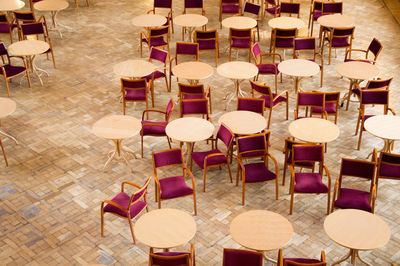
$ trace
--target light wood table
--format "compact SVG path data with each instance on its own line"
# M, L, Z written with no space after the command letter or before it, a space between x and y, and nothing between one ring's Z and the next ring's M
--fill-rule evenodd
M115 150L109 152L107 157L109 157L104 166L104 171L110 163L114 158L118 159L122 158L130 168L133 173L133 170L126 154L126 153L130 153L136 160L136 154L128 148L122 146L122 140L136 135L140 132L141 128L142 128L141 121L133 117L126 115L110 115L102 118L95 123L92 128L93 133L97 136L108 140L112 140L115 144Z
M23 8L25 5L26 4L22 1L18 0L0 0L0 9L1 11L5 11L9 12Z
M186 212L180 210L167 208L164 208L151 211L139 217L134 226L134 231L137 238L144 244L150 247L162 249L168 249L182 245L190 241L195 235L197 228L194 218Z
M391 153L391 148L395 140L400 140L400 116L382 115L378 115L368 118L364 123L364 128L371 134L384 140L384 146L381 151Z
M134 79L139 78L141 78L150 74L154 72L157 68L158 67L150 62L143 60L127 60L122 62L121 62L113 66L113 70L115 74L122 77L126 77Z
M230 224L230 232L234 241L246 248L263 252L279 249L286 245L291 240L293 233L293 228L290 222L280 214L264 210L253 210L240 214L234 218ZM276 264L276 260L269 258L264 254L265 259Z
M300 83L301 79L305 78L306 77L310 77L319 73L320 72L320 68L318 64L312 61L303 59L290 59L282 62L278 64L278 70L282 73L293 77L295 82L295 92L297 93Z
M347 99L346 111L348 110L351 94L352 96L352 89L356 84L360 84L364 80L368 80L378 76L379 72L379 68L375 65L366 62L358 61L351 61L349 62L344 62L336 66L336 72L341 76L348 78L350 81L350 85L348 93L344 96L343 100Z
M345 257L332 264L333 266L347 260L350 256L352 265L356 265L356 257L366 265L372 265L362 260L359 254L359 250L371 250L379 248L385 245L390 240L390 230L385 221L376 215L365 211L353 209L345 209L343 210L337 210L326 217L324 223L324 229L326 233L333 241L342 246L351 249Z
M333 14L331 15L324 15L318 18L317 21L322 27L333 28L350 28L354 26L354 19L346 15L337 14Z
M68 28L64 25L57 23L57 18L56 18L59 11L66 9L69 5L70 4L66 1L62 0L42 0L44 1L36 2L33 7L39 11L48 12L52 13L51 14L53 28L50 29L58 32L61 38L62 38L62 34L60 30L59 30L57 26L60 26Z
M197 61L192 61L188 62L184 62L174 66L172 69L172 74L178 78L182 78L187 80L191 84L197 84L199 80L208 78L209 77L214 74L214 69L209 64Z
M233 61L222 64L217 67L217 73L221 76L232 80L234 84L234 92L227 93L225 99L228 99L225 106L225 110L228 108L229 104L235 97L237 98L239 94L244 97L245 93L240 89L240 83L244 80L250 79L258 74L258 70L257 66L251 63L240 61Z
M174 23L179 26L183 27L182 37L182 41L184 41L184 34L187 30L189 36L188 37L189 42L193 42L193 31L194 31L196 27L201 27L205 26L208 22L208 18L204 16L197 14L185 14L177 16L174 19Z
M302 118L291 122L288 129L290 134L294 137L298 139L306 142L319 143L327 143L337 139L340 133L338 126L330 121L324 119L318 118Z
M241 135L246 135L258 133L265 129L267 125L266 118L261 115L257 113L249 111L234 111L225 113L219 118L218 123L223 124L229 128L234 134Z
M138 27L142 27L146 29L148 29L152 27L159 27L163 25L167 22L167 18L164 16L159 15L155 14L142 14L144 15L140 15L132 19L132 24Z
M306 27L306 25L304 21L298 18L292 17L275 17L277 18L273 18L268 21L268 25L273 29L290 29L295 28L300 29Z
M0 97L0 119L6 117L11 114L16 110L16 105L15 101L11 100L12 99ZM0 131L0 135L2 135L9 138L15 142L17 145L18 143L18 142L16 138L5 132L1 130ZM0 127L1 125L1 120L0 122Z
M254 19L249 17L241 16L231 16L233 17L229 17L222 20L222 26L226 27L225 28L244 29L251 29L257 26L257 21Z
M40 40L24 40L22 41L14 42L8 47L8 51L9 55L16 56L23 56L27 58L28 64L30 69L38 78L43 87L43 82L41 78L42 72L49 76L48 72L36 66L35 62L35 57L46 52L50 47L48 43Z

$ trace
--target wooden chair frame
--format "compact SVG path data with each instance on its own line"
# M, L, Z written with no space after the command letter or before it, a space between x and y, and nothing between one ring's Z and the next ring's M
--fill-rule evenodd
M271 50L271 45L273 48L273 53L276 53L277 48L279 50L294 49L291 47L276 47L276 38L280 38L285 39L293 38L293 48L294 46L294 39L297 38L298 33L298 29L296 28L292 28L288 29L272 29L271 33L270 52ZM294 35L288 36L283 36L277 35L277 30L282 31L294 31L295 33Z
M178 94L180 101L184 100L184 95L187 94L191 94L189 93L182 93L181 88L181 86L197 88L201 87L203 98L208 99L209 105L209 112L211 115L212 111L212 102L211 93L211 89L210 85L207 85L206 89L204 91L204 84L194 84L196 85L190 84L186 84L178 82Z
M323 119L327 119L327 114L325 110L325 96L323 98L323 102L322 106L309 105L301 104L300 106L299 101L299 94L320 94L325 95L325 93L323 92L318 91L314 91L308 92L299 90L298 95L297 93L296 108L294 111L294 116L295 120L299 119L299 109L300 107L304 107L306 108L305 113L305 117L312 117L312 113L313 114L311 111L312 107L320 107L322 108L321 117ZM307 115L310 113L310 116Z
M345 53L347 53L349 49L352 49L352 41L354 37L354 34L355 26L351 27L353 28L332 28L330 32L327 34L326 33L325 31L323 34L323 39L322 37L323 42L321 48L321 54L323 54L324 48L324 44L325 40L327 40L329 44L329 58L328 63L330 66L331 60L331 55L332 49L345 49ZM334 37L347 38L348 38L349 42L349 46L332 47L332 41ZM336 30L351 30L349 29L353 29L351 34L343 35L338 35L340 36L334 35L335 31Z
M0 34L5 35L9 35L10 37L10 42L13 43L13 30L16 29L17 29L18 32L18 27L11 27L13 26L13 22L14 21L10 22L7 14L5 13L0 13L0 22L1 24L6 23L8 24L8 28L9 32L8 33L4 32L5 33L0 33Z
M174 57L170 59L169 68L170 68L169 81L170 87L172 86L172 82L171 84L172 78L172 66L174 61L175 61L175 65L178 65L178 56L181 55L190 56L194 56L195 61L199 61L199 44L194 42L176 42L175 52L175 56ZM196 55L194 55L178 53L177 48L178 44L189 44L193 45L196 44L197 46L197 51ZM178 77L177 79L176 77L177 81L179 81Z
M172 33L174 33L174 29L173 16L173 1L171 1L171 7L169 8L164 8L165 9L169 9L169 11L167 15L168 25L171 25ZM164 7L155 7L154 4L154 0L153 1L153 8L147 11L146 10L146 14L152 13L155 14L156 10L156 8L162 8Z
M149 256L149 266L156 266L159 264L155 264L153 260L155 258L159 258L167 261L179 258L185 259L186 261L186 263L179 266L195 266L195 251L194 244L192 243L190 243L190 253L189 253L178 255L171 256L174 258L168 258L168 256L164 256L154 253L154 248L150 247Z
M329 116L334 116L335 118L334 123L337 124L338 115L340 106L340 91L336 91L332 92L323 92L325 95L325 107L327 103L335 103L335 113L328 113L325 108L326 119L328 119ZM335 95L337 96L336 100L327 100L327 95ZM311 116L314 114L318 114L320 113L312 112L312 108L311 110ZM315 92L317 91L312 91Z
M251 49L254 42L254 33L253 29L240 29L230 28L229 31L229 61L231 61L231 57L232 49L241 50L248 50L249 54L248 55L248 59L250 63L251 59ZM232 47L233 42L233 38L238 39L250 39L250 44L248 48L246 48ZM249 36L243 37L232 36L232 30L240 32L244 32L248 31L249 32Z
M383 46L381 42L375 38L374 37L373 42L374 40L376 41L380 44L381 48L379 50L376 55L375 55L373 60L369 60L369 54L370 50L368 49L363 49L351 48L348 50L347 51L345 56L345 60L347 59L351 59L352 53L353 51L357 52L361 52L365 53L365 59L355 59L358 60L363 61L367 60L371 62L373 64L375 64L377 59L383 48Z
M162 62L164 65L163 67L159 68L158 67L155 71L159 70L159 71L163 70L164 74L165 81L166 83L167 91L170 92L171 90L170 84L168 83L167 67L167 62L169 59L169 52L155 47L151 47L150 51L150 55L153 49L156 49L168 53L164 62L160 61L158 62ZM154 98L154 81L158 79L160 79L163 77L156 78L154 77L154 73L153 71L152 82L153 80L152 85L151 91L152 93L152 99L155 99ZM149 54L149 62L152 63L153 61L154 60L159 61L151 58ZM152 104L154 108L154 100L153 100Z
M238 97L237 104L237 108L235 109L239 111L242 110L249 111L251 110L239 109L239 101L242 100L248 100L252 101L257 102L257 101L261 103L262 101L262 107L263 105L262 112L258 114L261 114L263 116L264 116L265 102L265 100L261 98L256 98L252 97L254 98L242 97ZM254 112L253 110L252 112ZM256 113L258 113L257 111Z
M382 161L383 156L387 155L388 156L398 158L399 162L400 160L400 154L389 153L381 151L377 162L376 183L375 181L376 187L376 194L378 190L378 183L379 179L385 179L400 180L400 179L396 177L386 176L380 174L380 169L382 165L383 164L397 166L399 166L399 164L391 163ZM376 155L376 149L373 151L375 152L374 154Z
M184 115L202 115L203 120L205 115L205 119L211 122L212 122L212 120L209 114L208 99L204 98L205 99L188 99L182 100L180 101L181 105L180 112L180 117L184 117ZM184 102L198 102L200 101L206 101L207 105L207 112L205 113L183 113L183 108L182 106Z
M154 27L149 29L148 32L141 31L139 35L140 47L140 55L142 58L143 40L144 39L146 39L149 50L149 53L152 47L160 48L167 47L167 52L169 53L170 50L169 45L170 34L169 29L169 25L165 25L167 26ZM166 45L156 46L151 45L151 39L154 38L158 38L156 37L161 37L166 38ZM161 30L166 28L168 28L168 29L167 33L165 33L158 35L153 35L152 37L151 32L153 30Z
M215 40L215 49L201 49L201 51L199 47L199 52L204 51L215 51L215 62L216 66L218 66L219 50L219 45L218 32L217 30L203 31L195 30L193 38L194 38L194 42L196 42L199 40ZM205 39L199 39L196 34L197 32L202 33L211 32L215 32L215 38Z
M282 249L279 249L278 255L277 266L325 266L327 265L325 252L323 251L321 251L321 256L320 263L302 263L290 261L283 261Z
M146 106L145 110L149 109L148 108L148 94L150 91L152 87L152 81L151 79L149 83L145 80L147 79L137 79L133 80L129 79L121 78L121 87L122 99L123 111L123 115L127 114L126 113L126 102L145 102ZM126 96L127 90L138 90L141 89L145 89L145 100L126 100ZM136 81L141 82L139 81L144 81L146 85L142 88L128 88L126 89L123 84L123 81L127 81L129 82ZM152 105L154 108L154 99L152 95ZM148 119L148 115L147 113L147 117Z
M241 10L242 10L241 6L241 2L243 1L239 0L238 1L237 3L228 3L231 5L237 5L238 7L238 13L222 13L223 0L219 0L219 18L220 28L222 28L222 15L225 14L230 14L232 16L236 14L236 15L240 14Z

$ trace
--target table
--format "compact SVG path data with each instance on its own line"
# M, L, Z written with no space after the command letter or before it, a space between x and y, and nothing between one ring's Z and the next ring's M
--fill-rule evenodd
M327 143L332 141L339 137L340 131L337 125L327 120L319 118L302 118L291 122L288 129L290 134L294 137L298 139L306 142L319 143Z
M202 62L196 61L189 61L191 62L186 62L180 63L172 68L172 72L174 76L188 80L189 83L193 85L198 83L199 80L208 78L209 77L214 73L214 69L208 64Z
M0 0L0 10L9 12L23 8L25 5L26 4L22 1L16 0Z
M141 78L150 74L154 72L157 68L157 66L148 61L140 60L128 60L121 62L113 66L113 70L115 74L122 77L126 77L134 79L139 78Z
M292 17L275 17L277 18L273 18L268 21L268 25L273 29L289 29L296 28L298 29L306 27L306 25L304 21L298 18Z
M384 147L380 150L386 152L391 153L391 148L395 140L400 140L400 117L396 116L386 115L379 115L368 118L364 123L364 128L371 134L375 136L384 140Z
M34 61L36 56L44 53L49 50L50 47L48 43L44 41L31 39L29 40L25 40L12 43L8 48L9 55L16 56L22 56L27 57L28 64L30 69L38 78L43 87L43 82L41 78L41 74L37 73L39 71L49 76L48 72L36 66Z
M324 15L318 18L317 21L322 27L333 28L350 28L354 26L354 19L346 15L338 14L332 14L330 15Z
M348 62L343 62L336 66L336 72L340 75L349 79L350 81L350 85L348 93L342 98L345 100L347 96L347 101L346 110L348 110L351 94L352 96L352 90L353 86L357 85L363 81L363 80L367 80L371 79L375 77L379 74L379 68L375 65L366 62L358 61L352 61Z
M51 13L52 22L53 26L52 30L56 30L59 34L62 39L62 34L60 30L56 27L59 25L65 27L67 27L61 24L57 23L56 17L59 11L66 9L69 5L70 4L66 1L62 0L42 0L44 1L37 2L34 4L34 8L40 11L49 12Z
M352 265L355 265L357 256L364 264L370 265L359 257L359 250L370 250L380 248L388 242L390 238L390 230L386 223L378 216L365 211L353 209L346 209L342 210L337 210L326 217L324 223L324 229L326 233L333 241L342 246L351 249L345 257L334 263L332 265L338 264L346 260L350 257Z
M184 41L184 34L186 30L187 30L189 37L189 42L193 42L193 31L194 31L196 27L202 27L208 23L208 18L204 16L196 14L184 14L182 15L176 16L174 19L174 23L179 26L183 27L182 37L182 41Z
M312 61L303 59L290 59L282 62L278 64L278 70L284 74L294 77L295 85L295 90L297 94L297 92L300 84L300 80L303 78L312 76L318 74L320 71L320 66L316 63Z
M117 156L117 160L118 159L122 158L130 168L133 173L133 170L127 157L125 153L129 153L133 155L136 160L136 154L132 151L127 148L122 146L122 140L136 135L140 132L141 128L142 128L141 121L133 117L126 115L109 115L102 118L95 123L92 128L93 133L97 136L108 140L112 140L115 144L115 150L108 152L108 159L105 164L103 170L105 170L113 159Z
M222 20L222 26L226 27L225 28L244 29L249 29L253 28L257 26L257 21L254 19L249 17L241 16L231 16L233 17L229 17Z
M244 92L240 88L240 83L244 80L250 79L258 74L258 70L257 66L251 63L239 61L232 61L219 65L217 68L217 73L221 76L233 80L235 92L226 95L225 99L229 99L226 104L225 109L226 110L229 104L235 96L238 97L238 95L245 96Z
M261 115L257 113L249 111L234 111L225 113L219 118L218 123L226 125L234 134L242 135L246 135L255 134L260 132L266 128L267 122L265 118Z
M293 228L290 222L280 214L264 210L253 210L240 214L234 218L230 224L230 232L234 241L246 248L263 252L278 249L283 247L291 240L293 233ZM265 259L275 263L277 262L264 254Z
M167 18L164 16L159 15L155 14L142 14L144 15L140 15L132 19L132 24L138 27L142 27L146 29L149 29L153 27L159 27L163 25L167 22Z
M137 238L144 244L150 247L162 249L168 249L185 244L193 238L197 229L194 218L186 212L180 210L168 208L164 208L151 211L139 217L134 226L134 231Z
M207 120L201 118L193 117L182 117L184 118L179 118L168 123L166 127L166 132L167 136L175 140L186 143L187 148L185 152L186 156L186 163L190 163L190 159L192 148L193 143L199 141L205 140L212 136L214 129L214 125Z
M11 100L12 99L0 97L0 119L4 117L6 117L11 114L16 110L16 105L15 101ZM16 138L5 132L1 130L0 131L0 135L2 135L9 138L15 142L17 145L18 143L18 142ZM0 127L1 125L1 120L0 122Z

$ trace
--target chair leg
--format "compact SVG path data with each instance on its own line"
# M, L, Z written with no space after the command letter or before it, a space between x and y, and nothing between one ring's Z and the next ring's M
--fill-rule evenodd
M327 215L329 215L330 211L330 195L331 197L330 192L330 188L329 188L328 192L328 196L327 199L328 197L327 202Z
M170 85L169 87L167 76L165 76L166 87L168 92L172 91L171 90Z
M289 99L287 99L286 102L286 120L288 120L289 108Z
M155 200L157 203L158 199L158 186L156 181L154 181L155 185ZM160 209L160 204L159 207Z
M276 193L276 200L280 199L279 198L279 186L278 173L276 176L276 185L275 183L276 189L275 187Z
M228 171L230 179L230 182L233 183L231 171L229 162L227 162Z
M104 237L104 204L102 201L100 213L101 215L101 236Z
M171 145L169 137L167 135L167 139L170 150L171 149Z
M143 154L143 136L141 133L141 157L143 158L144 157Z
M6 88L8 95L9 98L10 96L10 92L7 78L5 77L4 77Z
M136 242L134 233L133 228L132 221L130 217L130 216L129 214L128 219L129 225L131 233L132 239L133 239L133 243L136 244Z
M269 129L271 120L272 112L272 108L269 108L269 113L268 118L267 129Z
M273 75L275 76L275 93L277 93L278 82L277 79L277 75Z
M229 51L229 63L231 60L231 52L232 48L230 46Z
M245 203L245 182L242 182L242 205L246 204Z
M206 168L204 168L203 173L203 192L207 191L205 190L206 184Z
M361 141L362 141L363 128L363 124L362 122L360 129L360 133L358 143L357 150L360 150Z
M196 198L196 194L195 189L193 189L193 193L194 207L194 212L195 214L193 215L197 216L197 207Z
M282 185L283 186L285 185L285 181L287 166L286 157L285 160L283 168L283 172ZM290 187L289 189L289 194L290 192Z
M51 48L51 54L53 63L53 67L56 68L56 66L54 54L53 50Z
M5 160L6 166L8 166L8 160L7 159L5 150L2 142L0 138L0 143L3 154L3 156Z
M290 192L291 196L290 201L290 206L289 215L293 215L292 214L294 199L294 185L291 179L290 188Z

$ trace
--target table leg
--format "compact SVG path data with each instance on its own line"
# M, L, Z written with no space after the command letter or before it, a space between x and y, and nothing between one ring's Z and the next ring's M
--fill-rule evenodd
M384 139L384 146L382 150L381 151L389 153L391 153L391 148L394 142L394 140Z
M264 259L275 264L277 264L277 260L271 259L273 258L268 257L266 253L262 251L258 251L261 252L263 252L263 255Z
M113 140L113 141L115 144L115 150L108 153L108 157L109 157L104 166L103 169L104 170L107 168L113 159L121 159L121 158L126 162L132 173L133 171L133 169L126 154L128 153L132 154L135 159L137 159L135 152L127 148L122 147L122 140L120 139L118 140Z
M359 252L358 250L354 250L355 255L360 261L366 265L371 266L373 265L371 264L370 264L365 261L360 257Z
M58 25L56 17L58 13L58 11L51 11L51 13L52 23L53 27L49 29L52 30L53 30L58 32L60 36L60 38L62 38L62 34L60 30L60 29L57 28ZM62 25L60 24L60 26L64 26Z
M295 77L294 80L295 78L295 91L297 94L299 86L300 82L300 81L299 77Z
M228 93L225 98L226 99L228 99L225 106L225 109L226 111L230 103L236 95L236 99L240 93L240 96L244 96L246 95L245 92L240 89L240 83L244 80L234 79L236 80L232 80L234 84L234 92Z
M351 248L348 253L347 252L346 256L339 260L331 264L333 265L331 266L335 265L340 264L340 263L345 261L346 260L351 256L353 257L353 251Z
M17 144L19 144L16 138L9 134L1 130L0 131L0 135L2 135L6 137L11 139L12 140Z
M41 78L42 73L39 74L39 72L43 72L44 73L48 76L49 76L49 73L46 71L36 66L36 65L34 61L36 56L34 55L29 57L28 56L28 60L32 73L33 73L37 76L42 86L43 86L43 82Z

